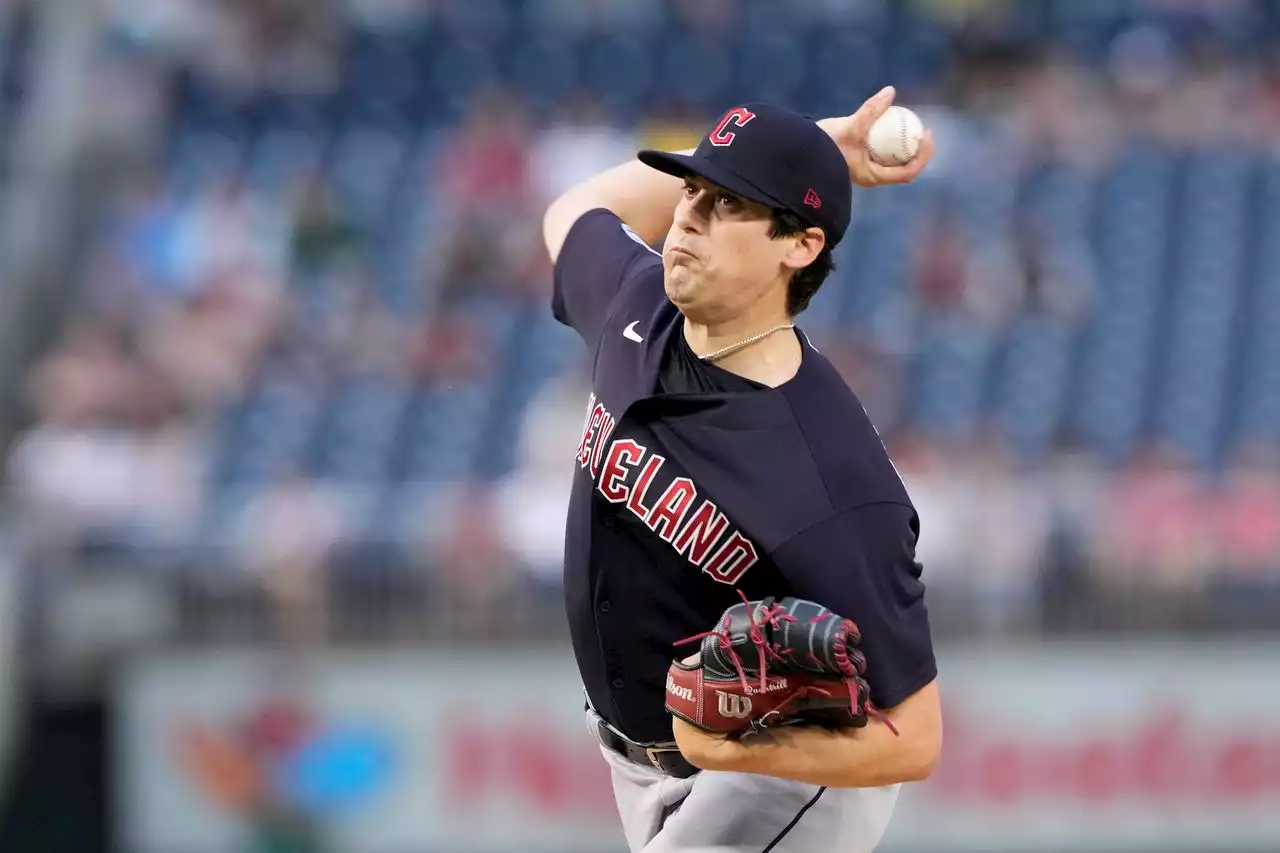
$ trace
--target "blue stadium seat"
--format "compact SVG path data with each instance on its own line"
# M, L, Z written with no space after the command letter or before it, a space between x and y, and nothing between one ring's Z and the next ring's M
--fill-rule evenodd
M928 184L907 187L884 188L869 192L855 191L850 228L833 254L837 265L828 299L838 297L837 324L846 329L872 331L887 320L893 325L902 317L903 300L914 300L914 266L925 215L936 202Z
M197 559L193 562L196 567L219 567L236 565L236 560L228 558L237 545L237 529L242 522L245 510L259 490L258 484L242 482L230 482L220 485L212 485L206 490L201 514L192 537L191 548Z
M347 112L358 114L363 111L385 107L406 109L417 103L419 91L420 69L417 62L413 41L409 38L378 35L358 38L348 47L343 94Z
M912 418L924 434L944 440L964 439L972 435L979 422L983 408L986 384L994 352L995 341L987 330L974 323L958 317L940 320L928 328L913 366L914 378L910 396L914 407Z
M1173 203L1174 164L1170 158L1151 149L1136 147L1118 161L1099 187L1099 214L1093 226L1097 255L1100 304L1083 338L1079 391L1072 426L1097 449L1114 457L1125 455L1143 436L1148 422L1149 387L1157 338L1157 327L1169 250L1169 221Z
M206 186L216 181L240 174L249 144L249 135L242 126L214 130L182 129L173 138L169 159L169 179L174 189L184 193Z
M655 46L642 35L633 33L605 33L591 39L581 46L581 81L596 92L615 120L626 126L636 123L641 117L639 107L650 92L659 88L657 70L653 61Z
M280 192L296 181L307 178L318 170L327 149L329 132L327 127L301 127L285 124L265 128L254 141L246 158L245 175L256 187L269 192Z
M888 70L882 51L882 43L869 34L855 31L817 32L804 47L809 60L809 73L806 95L813 100L795 108L808 110L816 117L847 114L886 83Z
M658 84L659 90L678 95L683 101L709 115L720 113L733 98L729 93L734 89L731 76L734 68L733 57L719 40L703 39L688 35L679 35L658 45L660 59Z
M495 42L502 40L512 31L516 24L516 16L510 0L466 0L441 5L437 22L445 37L454 40L472 40Z
M768 102L785 105L791 105L807 76L807 57L801 45L788 35L774 28L758 33L749 33L736 45L735 68L735 86L743 95L743 100Z
M1227 402L1238 296L1246 270L1247 238L1250 234L1247 200L1252 163L1245 153L1205 152L1191 157L1185 165L1181 231L1172 238L1175 253L1162 351L1156 362L1164 369L1155 378L1156 402L1155 423L1157 431L1202 464L1210 464L1218 456Z
M552 115L557 107L578 91L582 83L580 52L573 41L548 35L534 35L517 38L510 48L510 52L503 60L504 72L512 90L517 93L525 107L534 113L546 116ZM604 48L601 53L608 52L608 48Z
M379 224L387 209L393 189L402 172L403 162L411 147L411 128L398 124L377 126L352 126L347 128L335 142L329 169L333 184L345 203L345 207L367 226Z
M488 383L453 381L415 394L409 412L398 440L395 474L402 480L425 482L462 480L474 474L483 436L479 426L487 416L494 389Z
M1260 225L1257 235L1257 258L1254 267L1254 282L1242 323L1240 363L1241 369L1235 405L1236 417L1234 436L1237 440L1261 439L1280 443L1280 336L1275 331L1280 328L1280 166L1268 166L1261 180L1255 208Z
M1009 335L994 384L991 406L995 418L1020 452L1031 460L1039 459L1050 447L1057 433L1064 412L1071 367L1071 335L1062 325L1041 317L1028 316L1018 321Z
M318 414L318 406L312 392L288 381L269 378L244 401L234 423L229 452L225 460L224 480L260 482L300 466Z
M463 116L477 95L502 83L500 51L492 45L475 40L464 42L441 42L430 57L429 76L430 88L424 87L421 93L424 98L436 105L442 116L454 118Z
M382 376L353 377L331 392L315 439L313 469L318 476L354 483L366 484L379 482L388 476L393 446L408 399L407 391L396 382Z

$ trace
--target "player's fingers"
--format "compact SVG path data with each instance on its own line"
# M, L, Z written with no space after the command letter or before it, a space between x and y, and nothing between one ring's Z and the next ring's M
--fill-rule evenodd
M865 674L867 665L866 657L859 649L855 649L849 652L849 659L854 668L856 673L860 676Z
M908 165L915 169L914 175L919 175L927 166L932 159L935 153L935 146L931 129L926 129L920 141L916 158Z
M872 126L893 104L896 94L896 89L892 86L886 86L876 94L867 100L852 116L852 128L856 139L864 139Z
M901 172L899 176L899 182L905 183L913 180L921 174L931 161L935 151L931 131L926 130L920 141L916 157L909 163L901 167Z

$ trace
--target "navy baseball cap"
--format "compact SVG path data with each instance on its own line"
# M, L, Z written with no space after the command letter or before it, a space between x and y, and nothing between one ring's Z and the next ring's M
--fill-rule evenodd
M774 208L792 212L804 221L823 230L831 247L839 243L850 221L852 189L847 164L835 142L812 119L770 104L747 104L728 110L708 135L703 138L692 156L652 150L639 151L638 158L649 167L680 177L699 176L735 194Z

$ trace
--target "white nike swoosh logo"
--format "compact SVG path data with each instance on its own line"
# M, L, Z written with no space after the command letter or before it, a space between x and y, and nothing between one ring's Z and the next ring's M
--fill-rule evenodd
M635 331L635 327L638 325L638 321L633 321L624 329L623 336L629 340L637 342L642 342L643 338Z

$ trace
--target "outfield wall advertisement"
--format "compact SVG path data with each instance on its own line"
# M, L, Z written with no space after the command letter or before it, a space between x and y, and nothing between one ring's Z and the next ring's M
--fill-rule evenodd
M607 773L583 722L581 690L567 649L519 654L362 653L287 660L255 653L169 655L136 662L119 692L118 824L126 853L222 853L286 841L290 849L326 853L405 853L411 851L623 851ZM883 851L1280 850L1280 646L1132 646L1078 645L1003 651L952 648L941 657L948 724L944 760L932 780L905 790Z

